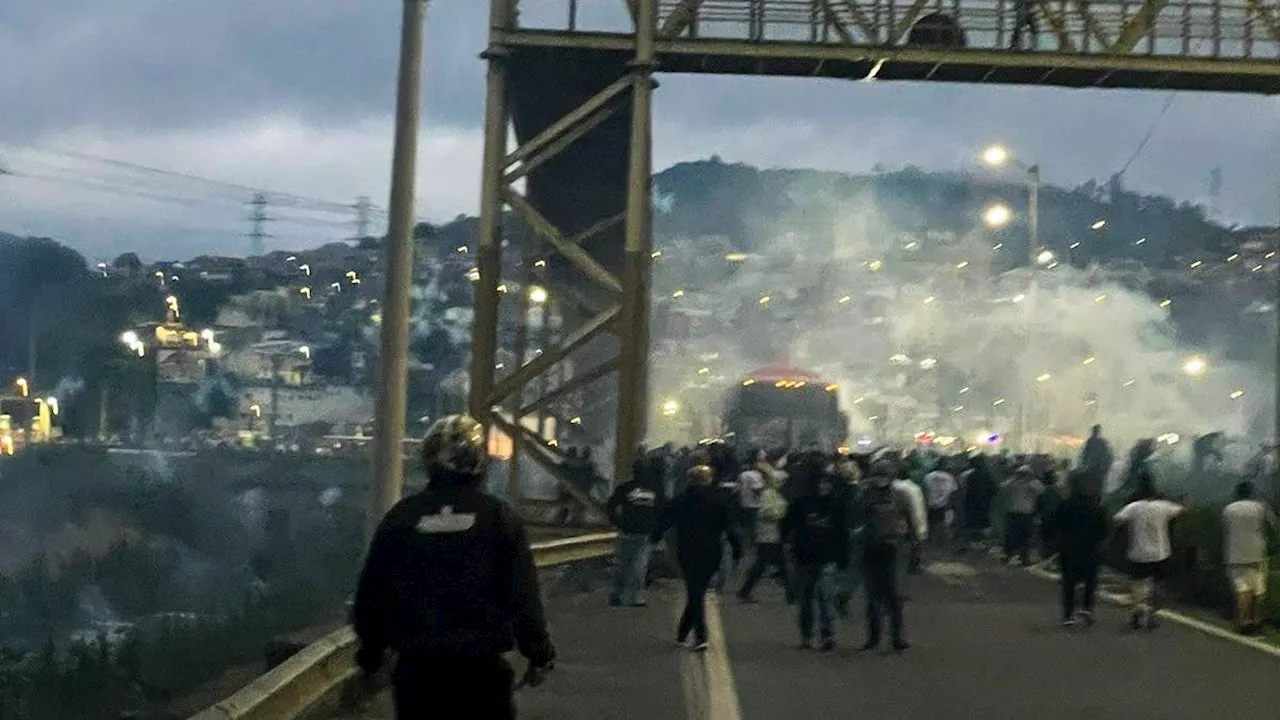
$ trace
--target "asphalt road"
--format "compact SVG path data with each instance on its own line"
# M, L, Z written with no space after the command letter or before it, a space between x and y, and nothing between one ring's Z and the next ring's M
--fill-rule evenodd
M560 657L559 668L544 686L519 693L521 717L571 720L697 718L716 720L832 718L936 719L953 718L1063 720L1184 719L1274 720L1280 716L1280 659L1169 623L1154 631L1130 632L1120 610L1102 605L1095 628L1066 631L1058 625L1055 585L1018 571L975 560L973 565L936 563L908 583L907 628L912 648L900 655L885 651L861 653L863 634L860 612L838 627L839 648L830 654L798 650L794 614L774 587L760 587L758 605L713 600L712 651L698 656L673 646L678 587L672 582L657 590L648 609L608 609L601 591L555 597L549 604L549 616ZM385 697L358 717L369 719L393 717Z

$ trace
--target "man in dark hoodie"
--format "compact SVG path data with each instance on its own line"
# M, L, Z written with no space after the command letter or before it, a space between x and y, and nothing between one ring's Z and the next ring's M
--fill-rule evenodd
M709 466L699 465L689 469L687 486L684 492L666 507L651 537L651 542L656 544L668 529L675 528L677 557L686 584L686 604L677 628L677 643L684 645L692 631L695 643L689 648L698 652L707 650L707 629L705 615L705 595L721 561L722 543L728 543L735 561L741 557L741 547L731 522L730 510L722 496L713 485L713 472Z
M609 600L611 607L625 606L640 607L646 605L644 590L651 549L650 538L657 526L664 500L662 491L664 464L662 456L654 454L635 460L631 479L617 488L606 504L607 517L619 530L615 552L615 568Z
M902 473L898 462L888 457L873 461L861 500L863 508L859 515L866 521L861 531L867 589L867 639L862 650L873 650L880 644L882 628L881 614L888 610L893 648L900 652L910 647L903 637L903 605L899 587L899 555L907 550L906 543L921 530L915 526L915 516L911 511L911 497L893 482Z
M834 625L836 610L835 583L837 570L845 570L848 564L848 533L846 523L848 512L842 497L833 491L834 479L822 454L810 453L798 469L810 491L792 503L781 527L782 538L790 540L798 578L799 614L798 618L802 649L812 648L815 603L817 604L821 651L831 651L835 648Z
M514 718L513 671L502 655L516 646L530 662L526 684L537 685L556 657L546 629L535 567L523 524L505 504L482 491L487 458L485 429L469 416L446 416L432 425L424 438L421 457L429 482L425 489L400 501L387 513L376 530L356 592L352 621L360 646L356 660L365 673L376 674L389 647L400 655L394 674L394 696L397 718Z
M1099 491L1101 484L1091 472L1077 470L1068 476L1069 497L1056 507L1051 524L1061 566L1062 622L1067 627L1074 625L1077 587L1083 584L1083 608L1079 616L1089 626L1094 625L1093 611L1101 554L1101 547L1109 533L1109 521L1100 501Z

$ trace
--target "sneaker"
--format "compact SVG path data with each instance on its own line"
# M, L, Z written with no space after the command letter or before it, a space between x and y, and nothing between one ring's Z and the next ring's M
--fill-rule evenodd
M904 640L895 640L893 643L893 648L896 652L900 653L911 647L909 643Z
M1135 630L1141 629L1142 623L1143 615L1140 611L1136 611L1131 614L1130 623L1130 629Z
M814 646L813 645L811 639L805 638L800 641L798 648L800 650L812 650Z
M1061 623L1064 628L1068 628L1072 627L1076 625L1076 619L1073 617L1069 617L1063 619Z
M1086 627L1092 627L1097 623L1091 610L1079 611L1079 617Z
M690 650L694 652L704 652L708 650L709 646L708 642L704 640L705 641L700 641L693 645Z
M819 649L823 652L830 652L834 650L836 646L836 644L833 638L826 638L822 640Z

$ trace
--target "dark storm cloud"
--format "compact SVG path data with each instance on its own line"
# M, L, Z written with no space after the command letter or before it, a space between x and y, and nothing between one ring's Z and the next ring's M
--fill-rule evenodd
M0 105L0 131L8 140L25 140L45 132L83 125L125 130L215 126L230 120L267 113L291 112L315 124L340 123L359 117L388 112L392 108L401 4L390 0L115 0L18 0L0 3ZM427 81L426 102L429 118L454 124L475 124L480 116L482 65L476 58L484 43L486 2L432 2L428 14Z
M288 113L311 127L330 128L391 112L401 3L393 0L0 0L0 140L23 142L80 125L129 134L221 126L274 113ZM1047 182L1104 179L1121 168L1159 118L1166 95L1160 93L714 77L665 77L656 99L659 116L687 136L684 152L716 153L712 137L771 122L813 124L810 143L867 143L870 157L891 167L909 162L931 169L971 164L974 150L989 140L1002 140L1044 167ZM1212 168L1224 169L1224 208L1239 216L1272 219L1276 208L1274 179L1280 166L1280 119L1274 99L1218 95L1180 95L1157 127L1150 143L1126 176L1136 186L1195 200ZM428 6L425 98L427 122L477 129L482 111L483 67L477 56L485 41L487 0L437 0ZM523 19L560 17L563 6L555 0L525 0ZM604 14L608 0L584 3ZM797 157L812 156L812 148L798 148ZM706 152L696 139L706 136Z

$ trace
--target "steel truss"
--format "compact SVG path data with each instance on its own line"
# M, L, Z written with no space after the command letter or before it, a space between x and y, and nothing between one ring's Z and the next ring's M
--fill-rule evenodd
M507 434L521 453L541 465L579 502L591 508L599 504L572 483L562 468L562 450L522 425L520 419L608 375L618 375L614 478L626 478L643 437L647 415L648 348L648 300L651 259L651 107L658 8L658 0L632 0L637 16L648 20L637 23L632 42L633 56L626 74L516 148L508 149L510 114L507 72L512 53L502 42L503 34L515 28L515 0L491 0L490 43L483 57L488 61L484 153L477 263L469 409L476 419ZM501 378L496 377L502 249L501 222L505 206L549 248L593 283L606 300L605 307L530 361L518 354L514 371ZM601 219L577 235L568 237L542 214L532 201L516 189L516 183L617 113L629 96L631 113L625 211ZM542 395L525 402L525 389L589 343L606 334L616 337L617 355L556 384L541 382ZM611 272L586 249L585 242L622 224L625 230L625 258L621 275Z

